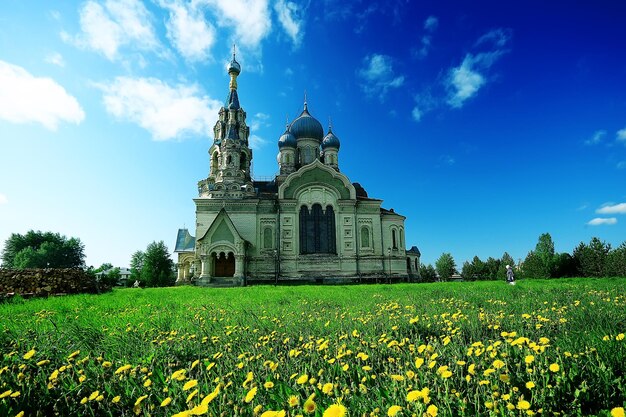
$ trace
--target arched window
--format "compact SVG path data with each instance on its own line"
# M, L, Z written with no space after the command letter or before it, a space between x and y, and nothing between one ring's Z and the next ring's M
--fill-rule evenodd
M247 161L246 155L245 153L241 153L240 158L239 168L245 170L246 168L246 159Z
M392 229L392 245L393 249L397 249L397 243L396 230L394 229Z
M324 212L320 204L314 204L310 212L306 206L301 206L299 219L300 227L300 254L325 253L336 253L336 242L335 217L333 207L329 205Z
M273 235L272 230L269 226L264 228L263 237L263 246L265 249L269 249L273 248Z
M214 152L212 157L211 166L211 170L214 174L218 169L218 152Z
M411 272L411 263L410 258L407 257L406 262L407 267L407 271Z
M226 164L229 165L231 164L232 160L232 159L231 155L228 155L227 157Z
M404 248L404 233L403 229L400 229L400 247L403 248Z
M418 259L416 257L415 260L415 270L418 271L419 267L418 263Z
M370 235L369 230L366 226L362 226L361 229L361 247L366 248L370 247Z

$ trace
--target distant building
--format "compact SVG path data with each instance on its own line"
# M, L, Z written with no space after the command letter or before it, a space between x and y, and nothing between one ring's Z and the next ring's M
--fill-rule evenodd
M131 272L129 268L121 267L123 268L119 268L120 277L119 277L117 285L124 286L126 286L127 282L130 277ZM110 268L110 269L96 273L96 277L100 277L107 275L112 272L115 268Z
M360 184L351 182L339 169L340 141L329 124L326 135L320 122L311 115L305 100L302 114L288 125L278 140L278 156L279 174L268 181L253 181L250 171L253 153L249 146L250 129L246 124L246 113L240 105L236 82L241 68L234 55L227 71L230 77L229 95L214 128L214 140L209 150L210 168L208 177L198 182L199 197L193 200L196 206L195 238L187 229L179 229L175 250L178 255L178 283L192 281L200 285L242 285L246 283L294 280L346 280L368 278L412 279L418 277L420 252L415 246L406 252L404 216L381 207L382 200L371 198Z

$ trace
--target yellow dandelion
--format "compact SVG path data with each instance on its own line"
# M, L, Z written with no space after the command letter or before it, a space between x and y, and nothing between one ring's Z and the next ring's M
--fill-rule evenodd
M88 398L87 397L83 397L80 402L80 404L86 404L88 402Z
M190 410L189 409L189 414L192 415L199 415L206 414L208 411L208 405L204 404L201 404L197 406Z
M139 406L143 400L144 400L149 396L147 395L142 395L144 396L140 396L136 401L134 405L137 406Z
M12 393L12 390L7 390L0 394L0 399L7 397Z
M346 415L347 411L346 407L341 404L333 404L324 411L323 416L324 417L343 417Z
M107 368L111 367L112 365L112 363L108 361L104 361L102 364L102 367Z
M430 417L436 417L438 412L438 408L434 405L430 404L432 405L429 405L426 411L426 414Z
M312 400L314 399L310 398L306 400L303 406L304 411L308 414L311 414L315 412L316 408L316 403Z
M36 363L38 364L35 365L39 366L43 366L46 365L50 363L50 360L45 359L47 360L42 360Z
M98 397L96 397L95 401L100 402L104 399L104 397L101 393Z
M288 400L288 403L291 408L298 406L300 402L299 397L295 396L296 395L291 395Z
M307 374L304 374L300 376L296 381L297 384L301 385L306 384L309 378Z
M505 366L505 363L501 360L498 359L494 361L492 365L494 369L499 369Z
M526 364L530 364L534 361L535 357L532 355L527 355L525 358L525 362Z
M72 359L80 354L80 350L79 350L72 352L68 357L68 359Z
M507 383L511 380L510 379L509 375L505 374L501 374L499 377L499 379L503 382Z
M391 374L393 375L390 375L390 378L395 381L404 381L404 376L395 374Z
M527 389L531 389L535 387L535 386L534 382L530 381L528 381L525 385Z
M331 383L327 383L323 385L322 390L323 393L329 395L333 392L333 384Z
M394 405L388 408L387 415L389 417L395 417L402 409L403 408L397 405Z
M258 414L261 410L262 409L262 405L260 404L256 406L255 406L253 410L254 415L258 415Z
M613 408L610 413L611 417L625 417L625 411L623 407L615 407L617 408Z
M97 390L93 392L92 392L88 399L90 401L94 400L99 395L99 391Z
M197 388L196 390L193 391L187 396L186 401L188 403L192 401L192 400L198 393L199 392Z
M415 367L419 369L423 364L424 363L424 359L419 357L415 359Z
M451 377L452 376L452 372L448 370L444 370L441 374L442 378L446 379Z
M558 372L560 369L560 367L558 363L554 363L549 366L549 370L554 373Z
M618 334L615 338L615 339L619 341L620 341L624 339L625 338L625 334L623 333Z
M36 352L35 349L32 349L25 354L24 353L23 359L27 360L34 356L35 352Z
M528 401L521 399L518 402L517 406L516 408L520 410L527 410L530 408L530 404Z
M121 396L118 395L118 396L113 397L112 402L113 403L118 403L120 401L121 397Z
M274 387L274 383L272 381L268 381L264 383L264 387L267 389L270 389Z
M24 417L25 413L24 411L20 411L15 417Z
M254 398L257 392L257 387L253 387L246 395L244 399L244 400L246 403L250 403Z
M194 379L195 380L190 380L184 384L183 389L183 391L186 391L195 387L198 385L198 381Z
M120 367L116 370L114 374L119 374L124 372L130 369L131 369L132 366L128 364Z

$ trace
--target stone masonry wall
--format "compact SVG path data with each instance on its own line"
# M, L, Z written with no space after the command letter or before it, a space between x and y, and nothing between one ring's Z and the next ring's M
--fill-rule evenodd
M103 290L102 286L97 283L95 277L80 269L26 269L20 270L0 268L0 296L11 294L17 294L25 296L44 296L57 294L97 293Z

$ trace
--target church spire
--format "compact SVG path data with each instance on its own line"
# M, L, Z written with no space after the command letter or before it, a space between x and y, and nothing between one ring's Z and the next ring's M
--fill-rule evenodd
M241 70L241 66L236 60L236 53L235 46L233 43L233 52L232 59L227 68L227 71L230 77L230 84L229 86L231 90L237 90L237 84L236 77L240 74Z

